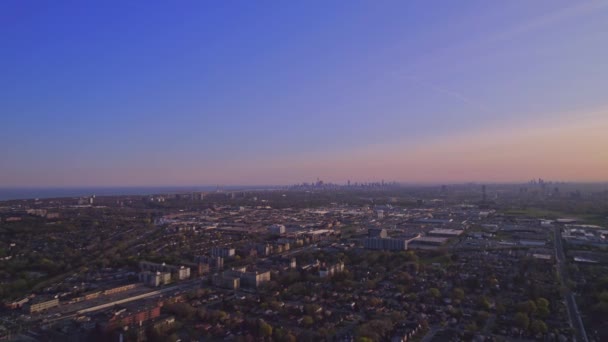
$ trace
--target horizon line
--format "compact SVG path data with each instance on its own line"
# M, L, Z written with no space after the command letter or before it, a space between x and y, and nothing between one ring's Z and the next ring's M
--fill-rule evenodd
M69 185L65 186L57 185L44 185L40 186L22 185L0 185L0 189L72 189L95 188L101 189L122 188L194 188L199 187L203 188L241 187L245 188L266 187L284 187L308 184L315 184L311 182L297 182L299 183L279 184L220 184L206 185L202 184L180 185L84 185ZM608 180L548 180L541 178L536 178L523 181L485 181L481 180L461 181L404 181L384 180L385 184L397 183L397 185L464 185L471 184L488 185L492 184L497 185L507 185L528 184L533 181L541 179L547 183L570 184L608 184ZM373 181L351 181L351 187L355 184L362 185L360 184L381 183L383 180ZM322 180L324 184L341 185L347 186L347 182L327 182Z

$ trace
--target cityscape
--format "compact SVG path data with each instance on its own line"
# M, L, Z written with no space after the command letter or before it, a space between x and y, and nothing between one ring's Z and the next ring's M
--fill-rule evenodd
M411 1L101 1L97 2L4 0L0 6L0 341L39 342L159 342L222 341L245 342L597 342L608 341L608 14L608 0Z
M253 191L182 192L141 196L93 196L4 201L0 207L2 282L2 339L58 341L154 340L327 340L337 341L384 340L399 341L498 340L600 341L608 336L606 286L608 267L607 184L552 183L541 179L524 184L452 185L410 187L393 182L342 185L318 183L301 184L280 189Z

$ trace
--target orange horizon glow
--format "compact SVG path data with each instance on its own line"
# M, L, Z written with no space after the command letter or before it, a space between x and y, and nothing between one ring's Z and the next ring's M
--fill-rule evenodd
M600 109L588 113L563 115L559 120L531 120L527 123L519 123L414 143L404 142L370 146L344 152L260 160L248 160L216 162L188 162L177 168L164 166L161 160L152 161L137 168L126 167L119 172L104 173L83 169L83 175L94 176L99 186L146 186L151 184L194 185L232 184L237 185L282 185L313 181L318 177L326 181L342 183L349 179L354 182L377 181L381 179L412 183L434 183L441 182L456 183L476 181L482 182L522 182L539 177L557 181L604 182L608 179L608 110ZM69 181L45 180L67 186L91 183L91 178L83 178ZM127 177L137 181L126 183L120 181ZM181 180L176 184L166 180Z

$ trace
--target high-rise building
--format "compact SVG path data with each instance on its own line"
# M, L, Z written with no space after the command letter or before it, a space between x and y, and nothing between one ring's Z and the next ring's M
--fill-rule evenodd
M231 276L224 274L217 274L213 276L212 281L215 286L223 288L232 290L236 290L240 288L240 279L239 277Z
M376 228L371 228L369 229L368 230L368 237L371 238L387 238L388 236L387 231L386 229Z
M211 252L211 256L214 257L230 258L235 256L235 249L233 248L219 247L212 247Z
M167 284L171 282L171 272L162 272L158 271L156 272L148 271L144 271L139 273L139 280L148 286L155 287L162 285Z
M296 269L297 265L296 262L296 258L292 257L290 260L290 269Z
M319 276L323 278L324 277L330 277L334 275L335 274L340 273L344 271L344 263L342 262L338 262L337 264L331 265L328 266L324 264L320 267L319 272Z
M224 277L233 278L240 278L240 285L244 287L257 288L264 283L270 281L270 271L261 272L257 270L249 270L244 267L240 268L235 268L231 270L224 272L223 275Z
M190 276L190 269L189 267L181 266L177 273L178 275L178 279L180 280L184 280L189 278Z
M224 265L224 258L220 257L206 256L200 256L195 258L197 262L202 263L208 265L208 266L210 270L218 271L223 269Z
M276 235L280 235L285 234L286 230L286 227L283 225L278 224L274 224L270 226L269 225L268 229L271 234Z
M204 263L199 261L197 271L199 277L200 277L210 272L210 268L209 264Z

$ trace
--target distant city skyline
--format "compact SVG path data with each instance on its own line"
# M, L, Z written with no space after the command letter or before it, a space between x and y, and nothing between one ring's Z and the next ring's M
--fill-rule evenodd
M0 55L0 187L89 187L138 186L289 185L319 179L337 183L387 180L410 183L525 182L538 177L554 181L608 182L608 21L608 1L519 1L503 2L464 1L455 3L426 1L262 3L240 1L217 4L198 2L83 3L55 2L51 4L10 1L0 3Z

